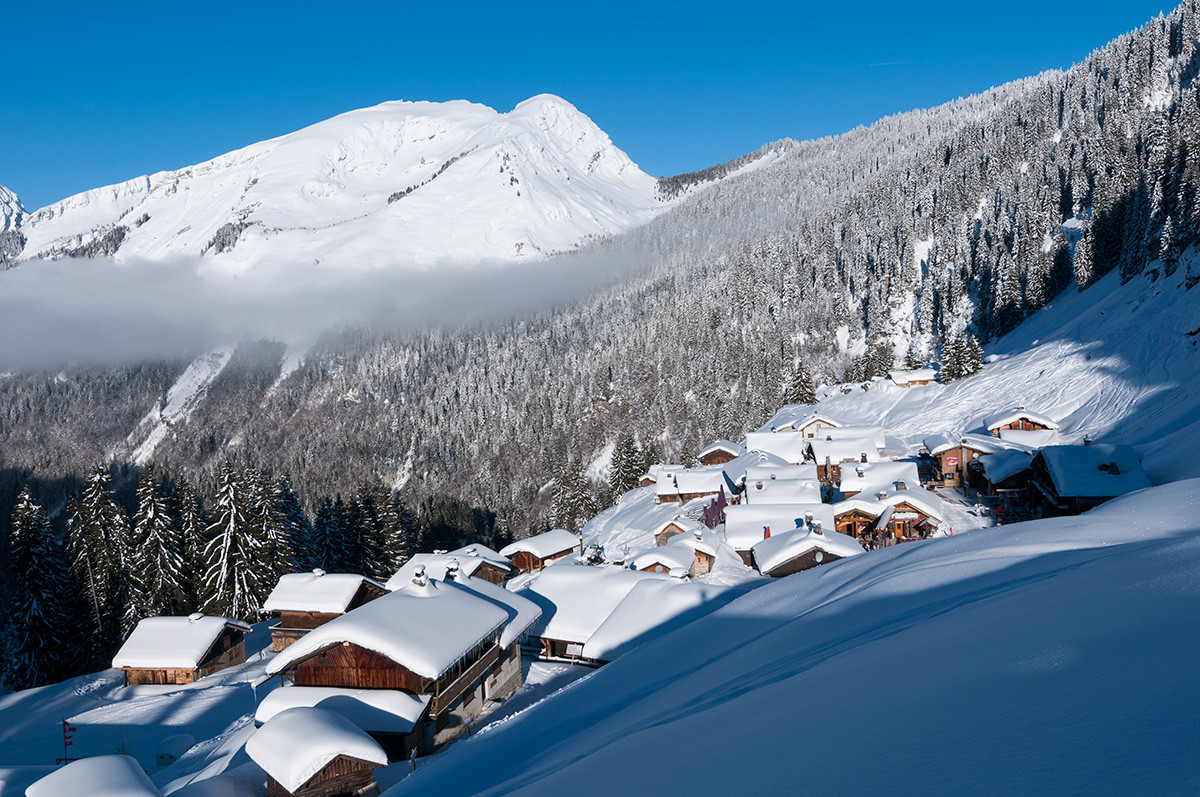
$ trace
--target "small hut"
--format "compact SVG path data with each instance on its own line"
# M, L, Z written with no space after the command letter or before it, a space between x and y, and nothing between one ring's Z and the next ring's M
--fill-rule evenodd
M661 523L653 529L656 545L660 547L665 546L674 537L699 529L700 525L697 521L681 517L676 517L670 520Z
M545 533L519 540L503 548L499 553L510 561L521 572L539 572L547 565L564 557L582 554L582 545L579 537L564 529L556 529Z
M246 754L267 773L267 797L349 797L371 793L375 786L375 768L388 763L385 751L369 735L340 714L321 708L296 707L282 711L274 716L248 739L245 746Z
M724 439L720 439L711 444L699 453L698 458L701 465L705 466L720 465L730 462L742 453L743 447L739 444Z
M186 617L154 617L141 620L113 659L112 667L124 671L124 686L144 684L188 684L213 673L246 662L244 635L252 629L249 625L240 621L222 617L211 617L197 613Z
M1008 430L1031 431L1054 431L1059 429L1059 425L1055 420L1044 414L1028 410L1022 405L1015 408L988 418L985 422L988 431L996 437L1000 437L1002 431Z
M679 578L684 577L688 575L694 560L693 551L677 546L657 547L637 557L632 564L634 570L647 572L664 573Z
M853 538L824 528L819 520L757 543L753 548L754 562L764 576L781 577L862 553L864 548Z
M388 593L384 585L364 576L352 574L329 574L319 568L309 573L284 574L263 605L262 611L275 614L279 621L271 627L272 649L277 653L311 630Z
M707 575L711 570L715 562L717 553L716 545L711 536L706 540L701 530L697 529L690 535L679 535L671 540L668 547L683 548L691 552L691 561L688 567L688 575L693 577Z

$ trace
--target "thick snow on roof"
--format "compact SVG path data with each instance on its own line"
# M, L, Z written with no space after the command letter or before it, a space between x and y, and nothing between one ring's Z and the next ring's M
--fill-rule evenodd
M1051 430L1056 430L1060 427L1055 420L1044 414L1021 408L1014 408L992 416L985 420L986 428L990 431L994 430L1001 426L1023 419L1046 427Z
M868 498L874 498L881 492L891 493L901 489L914 489L920 486L920 477L916 462L897 460L842 465L840 489L843 493L859 492Z
M531 628L531 633L546 638L585 644L613 610L636 584L644 580L670 578L666 574L639 572L613 566L600 566L569 565L545 569L522 593L544 609L540 620Z
M906 385L917 382L933 381L937 379L938 372L937 369L926 367L927 368L909 369L908 370L902 369L892 370L887 373L887 378L897 385Z
M555 529L544 533L519 540L501 549L500 554L506 557L511 557L519 552L526 551L539 558L545 558L572 549L579 551L580 538L565 529Z
M870 440L877 450L882 451L886 446L886 434L882 426L853 425L844 425L839 427L823 429L818 433L814 439L831 440L857 440L866 439Z
M743 471L746 480L757 480L778 479L783 480L804 479L816 481L818 477L815 463L803 462L798 464L785 464L779 465L771 463L765 463L749 465Z
M403 690L379 689L356 689L332 687L286 686L272 691L263 698L255 714L255 721L260 724L267 722L283 711L297 707L318 708L342 715L364 732L409 733L421 719L431 699L429 695L419 695Z
M863 548L854 538L840 533L826 525L819 534L807 526L767 538L753 545L754 560L760 571L765 574L794 558L816 549L823 551L828 554L843 558L863 553Z
M491 564L502 569L511 569L512 565L505 556L489 547L479 543L472 543L449 553L459 558L460 567L465 572L464 562L478 559ZM475 567L470 572L474 572Z
M702 524L698 521L690 518L677 516L671 519L663 521L659 523L651 529L651 533L656 536L661 533L669 526L676 526L684 532L691 532L700 528Z
M194 614L188 617L154 617L141 620L115 656L111 665L116 668L171 668L192 669L197 667L225 629L230 626L246 633L251 630L249 625L238 620Z
M820 520L826 529L834 528L833 515L830 505L821 503L771 504L737 505L725 508L725 541L737 551L750 550L755 543L764 539L764 527L770 527L772 535L792 530L805 522L807 513L812 513L815 520Z
M383 590L383 585L361 575L332 573L317 570L309 573L295 573L283 575L263 605L263 611L298 611L328 613L341 613L346 611L353 599L365 582Z
M939 521L944 520L943 503L935 494L927 491L904 490L891 493L880 501L886 506L893 507L901 503L906 503Z
M765 432L793 430L799 430L815 421L821 421L830 426L838 426L842 423L823 413L818 413L811 404L799 404L795 405L786 405L779 409L771 419L756 431Z
M292 793L340 755L362 760L384 767L389 761L381 746L343 715L321 708L296 707L280 711L250 737L245 746L246 754L272 778Z
M746 447L748 451L759 451L774 455L791 464L797 464L803 461L807 444L809 440L803 433L795 431L763 432L747 432L746 439Z
M1113 497L1151 486L1138 455L1132 447L1123 445L1095 444L1089 446L1049 446L1039 451L1059 496L1072 498Z
M677 535L668 540L666 547L685 547L693 551L697 551L716 557L717 547L720 543L714 532L705 530L704 532Z
M1015 450L1009 450L981 456L978 460L988 480L994 484L999 483L1017 474L1027 470L1031 467L1033 460L1032 456L1023 452Z
M748 478L741 499L748 504L772 504L819 503L822 498L820 483L816 480L814 467L814 479L779 478L753 479Z
M510 618L501 634L499 643L502 648L506 648L524 636L541 615L542 611L541 607L522 595L481 579L462 575L448 583L469 590L483 598L499 605L508 612Z
M656 495L665 497L683 494L716 493L723 489L729 492L730 486L726 479L724 468L721 464L712 466L692 468L662 476L656 483Z
M983 454L990 454L1005 450L1014 450L1029 451L1028 447L1017 442L1007 441L988 435L968 433L955 437L944 435L929 435L924 438L924 445L931 455L935 455L961 446Z
M1038 449L1050 444L1058 436L1056 430L1033 430L1003 429L999 431L1000 439L1006 442L1015 443L1033 449Z
M25 790L26 797L71 797L78 795L89 797L157 797L162 793L153 784L135 759L126 755L107 755L79 759L37 781Z
M824 465L827 460L832 464L837 464L845 462L862 462L864 457L866 462L880 461L882 458L873 440L866 437L856 437L843 439L827 440L820 438L815 438L809 441L813 455L813 460L819 465Z
M682 575L686 575L694 560L694 554L693 550L684 546L672 546L668 545L653 549L635 558L632 565L635 570L644 570L657 564L664 565L673 571L682 569Z
M445 579L447 571L453 564L457 564L460 574L473 575L484 563L512 571L512 566L508 559L495 552L488 556L473 556L463 553L464 549L458 551L442 554L423 553L413 555L388 581L385 587L389 590L395 590L410 584L418 568L423 567L427 576L440 581ZM482 548L486 551L491 551L481 546L467 546Z
M736 456L743 453L743 444L736 443L723 439L718 439L708 446L699 452L698 457L703 457L708 454L723 451L730 453Z
M859 511L870 515L877 518L881 515L888 505L878 501L862 499L863 498L855 497L832 504L831 509L836 518L846 513L854 511Z
M685 469L683 465L654 464L650 466L647 472L641 475L641 479L650 479L656 481L665 474L677 472Z
M745 479L748 471L759 468L774 469L793 467L783 458L767 452L753 450L745 453L723 465L727 481L734 486L741 484Z
M641 582L635 585L584 645L583 656L608 662L650 639L659 637L711 611L736 596L741 591L722 586L706 585L671 579Z
M267 666L267 673L279 673L316 653L343 642L349 642L377 652L425 678L437 678L456 663L466 653L500 629L510 618L508 612L468 590L450 586L428 579L423 586L409 584L312 630L277 655Z

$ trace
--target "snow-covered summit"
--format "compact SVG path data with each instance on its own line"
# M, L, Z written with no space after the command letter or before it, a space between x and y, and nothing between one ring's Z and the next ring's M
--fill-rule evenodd
M588 117L560 97L542 94L521 103L506 114L469 101L431 102L391 101L336 116L293 133L249 146L197 165L91 190L46 206L26 218L22 226L29 241L23 256L77 254L110 255L119 260L204 256L204 269L233 274L254 267L309 263L340 269L386 267L426 268L445 261L509 261L544 257L593 239L620 233L650 219L665 204L656 197L656 180L639 169Z
M25 210L16 194L0 184L0 232L5 232L20 225L22 219L25 214Z

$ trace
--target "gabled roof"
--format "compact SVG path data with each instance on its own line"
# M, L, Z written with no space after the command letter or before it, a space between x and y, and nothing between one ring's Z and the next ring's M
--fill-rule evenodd
M66 797L74 795L86 795L90 797L158 797L162 794L153 784L136 760L126 755L103 755L76 760L36 781L25 790L27 797Z
M906 503L938 521L944 520L942 501L931 493L913 490L903 490L890 494L880 502L894 509L899 503Z
M387 756L380 745L348 719L340 714L320 708L297 707L281 711L248 739L245 746L246 754L271 777L291 793L295 791L338 757L344 756L382 766L388 763Z
M526 634L534 623L540 618L542 611L541 607L522 595L481 579L460 575L448 584L469 590L481 597L498 605L509 613L510 618L501 634L499 643L502 648L506 648Z
M702 458L708 454L720 451L725 451L735 456L735 457L743 453L743 445L723 439L719 439L714 442L699 452L698 458Z
M957 437L951 437L947 435L932 435L924 438L924 445L931 455L936 455L961 446L978 452L982 454L990 454L1005 450L1014 450L1029 451L1028 447L1015 442L1006 441L989 435L967 433Z
M763 451L751 450L726 463L722 467L726 475L726 480L732 487L736 487L743 482L748 472L755 469L775 469L791 467L789 463L781 457Z
M721 464L712 466L692 468L663 475L655 484L656 495L661 497L685 494L696 494L717 493L722 489L729 490L730 488L725 476L725 472Z
M823 503L804 503L800 504L774 504L736 505L725 508L725 541L737 551L750 550L755 543L764 539L764 527L769 527L772 535L790 531L805 523L807 515L811 512L814 520L820 520L824 528L831 529L835 526L831 506Z
M695 520L684 517L677 516L671 519L661 522L652 528L651 534L655 536L661 533L668 527L673 525L679 527L682 532L690 532L701 528L701 523Z
M117 653L112 662L113 668L156 669L162 668L193 669L199 666L208 652L227 628L249 633L251 627L243 622L223 617L211 617L196 613L187 617L154 617L141 620Z
M797 464L804 460L804 455L808 439L803 433L795 431L781 431L779 432L751 432L746 434L746 447L748 451L759 451L768 453L776 456L788 463Z
M814 439L820 438L826 440L856 440L869 439L878 451L883 451L886 446L886 433L882 426L858 425L844 425L840 427L821 430Z
M1042 460L1059 496L1066 498L1109 498L1151 486L1141 464L1140 458L1134 449L1127 445L1095 444L1089 446L1077 445L1049 446L1042 449L1038 455Z
M637 583L647 579L664 579L670 577L664 574L634 571L614 566L567 565L545 569L520 593L542 607L542 616L531 629L531 633L546 638L585 644L595 631Z
M678 571L682 571L679 575L686 575L694 560L694 553L692 549L681 546L672 546L668 545L654 548L640 555L633 560L632 565L635 570L642 571L657 564L667 567L673 576Z
M365 583L383 591L385 586L364 576L354 574L328 573L318 569L308 573L295 573L283 575L264 603L262 611L300 611L326 613L344 613L354 598Z
M879 501L862 499L855 497L832 504L831 506L835 519L853 511L858 511L877 519L884 511L888 505Z
M1021 419L1025 419L1055 431L1060 427L1055 420L1044 414L1028 410L1022 407L1018 407L997 414L985 420L986 428L990 431L994 430L1001 426L1009 424Z
M686 469L681 465L675 465L655 464L650 466L647 472L642 475L638 481L648 479L656 482L663 474L675 472Z
M920 476L916 463L902 460L892 461L860 463L848 463L841 467L841 488L842 493L861 492L865 497L873 499L881 492L890 494L900 489L915 489L921 485Z
M520 552L527 552L541 559L570 550L578 550L581 543L579 537L564 529L555 529L544 533L519 540L501 549L500 554L509 558Z
M814 410L812 404L797 404L793 405L786 405L778 410L772 418L756 431L763 432L799 430L816 421L821 421L830 426L840 426L841 422Z
M821 487L815 473L815 466L813 466L813 479L747 479L742 500L750 504L763 503L774 504L819 503L822 498Z
M878 461L882 459L873 439L867 437L827 440L820 437L807 441L814 462L820 465L824 465L827 459L831 464L838 464L847 461L861 462L864 454L867 462Z
M336 687L286 686L269 692L262 700L255 713L255 722L262 725L285 710L301 707L318 708L334 712L347 718L357 727L368 732L409 733L421 719L432 697L428 695L418 695L404 690L382 689L357 689Z
M897 385L906 385L917 382L933 381L937 379L938 373L937 369L929 367L914 369L895 369L887 373L887 378Z
M840 533L829 527L823 528L819 534L810 527L804 527L770 537L757 543L753 547L754 559L761 573L765 574L793 559L814 550L820 550L837 557L844 558L865 552L863 548L854 538Z
M417 569L422 566L427 576L440 581L445 579L447 568L456 563L461 574L472 575L486 563L505 571L513 571L511 561L483 545L471 545L453 552L436 554L424 553L413 555L388 581L386 587L389 590L397 589L410 583ZM470 550L476 550L474 556L465 552Z
M1014 450L1007 450L979 457L977 461L983 469L986 477L992 484L998 484L1013 476L1030 469L1033 462L1033 457L1023 452Z
M447 671L474 647L498 632L510 619L508 612L467 590L427 579L425 585L409 584L312 630L277 655L267 664L267 671L272 674L281 672L330 647L346 642L377 652L422 677L435 679Z
M717 553L717 546L720 542L715 539L715 533L710 531L677 535L668 540L667 547L680 547L706 554L715 557Z
M999 431L1000 439L1006 442L1013 443L1032 449L1038 449L1051 443L1057 436L1057 432L1053 430L1037 430L1003 429Z

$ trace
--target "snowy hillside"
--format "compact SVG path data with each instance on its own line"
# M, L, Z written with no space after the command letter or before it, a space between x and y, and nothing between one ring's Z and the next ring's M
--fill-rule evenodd
M0 184L0 233L6 232L20 225L25 212L19 198L10 190Z
M461 742L387 793L397 795L450 791L465 794L616 794L635 782L645 791L764 794L791 791L800 781L812 793L1031 793L1188 793L1200 788L1200 770L1193 753L1200 740L1200 692L1188 664L1200 656L1198 581L1200 570L1200 482L1190 481L1131 494L1082 517L1047 520L888 549L775 581L691 624L627 655L549 700Z
M656 180L642 172L588 117L559 97L539 94L504 114L471 102L390 102L344 114L274 140L259 143L192 167L142 177L76 195L33 212L21 228L29 240L24 257L82 254L158 260L203 254L205 270L234 274L252 267L316 264L331 268L426 267L439 262L541 258L590 240L619 233L648 220L666 204L655 198Z

